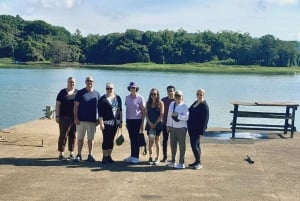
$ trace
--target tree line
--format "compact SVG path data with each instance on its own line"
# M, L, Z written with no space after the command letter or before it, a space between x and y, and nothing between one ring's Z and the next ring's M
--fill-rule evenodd
M170 30L152 31L142 31L134 29L129 29L122 33L111 33L106 35L90 34L84 37L78 29L72 34L63 27L53 26L41 20L27 21L22 19L20 16L0 15L0 58L10 57L19 62L36 61L49 61L56 64L64 62L77 62L91 64L119 64L141 62L151 62L161 64L170 64L199 63L212 61L225 60L229 61L233 65L257 65L282 67L299 66L300 62L300 43L296 41L283 41L271 35L265 35L259 38L253 38L247 33L241 33L229 31L224 31L215 33L208 31L189 33L182 29L175 31Z

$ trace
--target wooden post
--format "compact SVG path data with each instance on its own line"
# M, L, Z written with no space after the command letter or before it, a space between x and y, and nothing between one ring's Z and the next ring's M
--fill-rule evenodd
M289 124L288 126L289 121L286 117L284 127L284 134L287 134L288 128ZM290 114L290 107L288 106L287 105L286 110L285 116L288 117Z
M235 138L235 133L237 120L238 106L237 104L234 104L233 118L232 125L232 138Z
M53 119L54 113L54 111L52 107L50 106L46 106L46 109L42 110L45 112L45 117L49 119Z
M293 108L292 106L292 112L291 127L291 138L293 138L294 131L296 131L296 128L294 127L295 117L295 112L297 109L298 108L294 106Z

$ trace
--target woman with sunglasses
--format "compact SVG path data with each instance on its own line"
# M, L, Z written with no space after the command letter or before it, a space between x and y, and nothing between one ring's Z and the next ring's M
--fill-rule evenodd
M206 130L209 118L209 108L207 103L205 99L205 91L202 89L198 89L196 94L197 98L197 99L189 108L189 109L188 132L190 137L190 142L193 153L195 158L195 162L191 164L188 165L194 169L201 169L202 167L201 161L200 159L201 155L200 140L201 136L203 136L205 131Z
M114 139L118 128L122 128L122 102L120 96L114 93L114 84L112 83L106 83L106 92L101 98L100 97L98 111L99 109L99 119L100 129L102 130L103 136L102 150L103 154L102 163L104 164L109 163L113 163L114 161L111 156L113 148L114 143Z
M186 147L185 143L186 139L187 127L187 121L189 117L189 114L188 107L183 101L183 95L182 91L176 89L175 94L175 101L170 104L168 112L167 123L167 129L170 133L171 156L171 162L167 164L169 165L167 166L172 167L178 169L184 169L185 167L184 163ZM180 163L176 164L175 160L177 149L177 144L179 144L179 162Z
M130 82L128 87L127 88L130 93L130 94L126 96L125 100L126 112L126 126L129 134L131 151L130 156L129 156L123 160L126 162L128 162L136 164L140 162L139 157L139 133L142 133L144 129L145 106L145 101L143 96L142 96L138 93L139 89L138 85L134 82Z
M146 105L145 111L146 117L146 126L147 134L149 138L149 163L152 164L156 165L160 163L159 157L160 145L159 147L160 139L160 135L162 131L162 123L164 111L164 105L162 101L160 99L160 95L158 90L154 88L150 90L150 92ZM152 147L155 142L156 152L156 156L154 161L153 162L152 155Z

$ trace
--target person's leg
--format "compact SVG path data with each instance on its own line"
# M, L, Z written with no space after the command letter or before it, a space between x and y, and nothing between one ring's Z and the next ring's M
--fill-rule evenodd
M60 152L60 156L63 156L64 155L64 151L67 139L69 127L69 125L66 118L62 117L61 116L59 123L59 130L58 147L58 151Z
M73 157L74 153L73 154L75 146L76 132L76 124L75 126L73 118L70 118L69 126L68 139L68 149L70 153L70 157Z
M114 162L114 161L111 156L112 154L112 153L114 146L114 141L116 134L118 131L118 126L116 125L112 127L110 142L109 149L107 150L108 152L108 158L109 162Z
M81 159L81 152L83 147L84 139L86 131L86 122L80 122L80 124L76 126L77 134L77 156L80 156Z
M156 152L156 160L158 160L160 149L160 136L159 135L155 137Z
M127 120L127 127L130 139L131 149L131 156L137 158L139 158L139 134L141 122L141 119L135 119L133 120Z
M179 149L180 153L178 154L180 154L179 161L180 164L184 164L186 148L186 135L187 129L185 128L178 128L177 131L177 137L179 145Z
M88 145L88 152L91 157L93 153L93 151L94 138L96 131L96 123L94 122L87 122L87 129Z
M192 150L195 160L195 163L194 161L193 165L200 164L201 161L200 160L201 149L200 148L200 139L199 135L190 135L190 143Z
M177 139L175 131L176 130L175 128L171 128L170 133L170 140L171 156L171 162L174 163L175 163L175 159L177 150Z
M164 126L162 131L163 137L163 143L162 141L163 149L163 157L162 161L165 162L167 159L167 147L169 135L169 132L167 132L166 126Z
M109 129L107 125L105 125L105 129L103 130L102 131L102 135L103 139L102 144L102 155L103 153L102 162L103 164L108 163L108 153L107 149L108 149L107 143L109 136Z
M116 126L105 125L105 129L102 131L103 135L103 139L102 148L103 156L102 163L113 162L111 155L113 147L114 139L116 132Z

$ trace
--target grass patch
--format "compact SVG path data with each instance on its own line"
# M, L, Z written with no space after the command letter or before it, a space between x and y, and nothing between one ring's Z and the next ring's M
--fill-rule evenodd
M282 75L291 74L296 74L300 73L300 67L270 67L254 65L245 66L241 65L235 65L227 64L226 61L217 61L202 63L175 64L166 64L144 63L132 63L117 65L97 65L91 64L69 63L64 63L55 65L48 62L33 62L15 63L12 59L8 58L0 58L0 67L3 68L67 68L65 67L80 68L105 69L110 70L119 70L142 71L151 71L178 72L184 72L207 73L227 73L234 74L232 73L245 74L284 74Z

